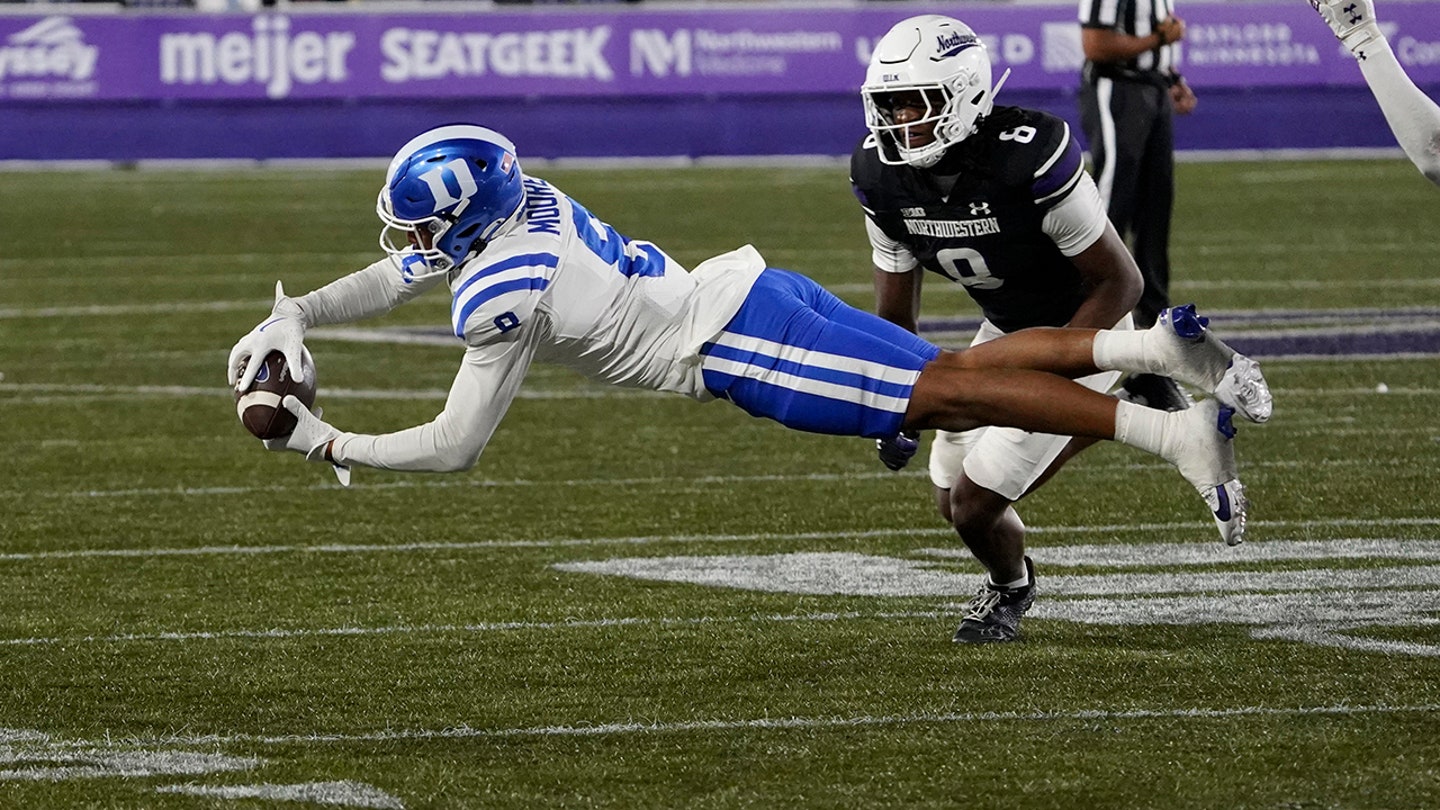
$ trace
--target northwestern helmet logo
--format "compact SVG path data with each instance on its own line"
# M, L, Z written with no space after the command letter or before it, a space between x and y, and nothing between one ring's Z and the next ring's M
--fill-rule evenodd
M959 32L954 32L940 35L937 40L937 46L938 54L931 57L932 61L937 61L954 56L968 48L980 44L978 37L973 34L963 34Z

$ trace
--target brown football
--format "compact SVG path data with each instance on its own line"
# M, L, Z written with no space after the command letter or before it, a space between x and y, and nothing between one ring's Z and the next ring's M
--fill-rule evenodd
M294 430L297 420L291 413L282 407L281 402L286 395L294 395L308 408L313 408L316 396L316 387L314 365L309 359L307 351L304 361L307 373L304 382L296 383L285 362L283 354L277 351L267 355L251 387L245 391L235 390L236 407L241 422L250 433L261 439L272 439L286 436Z

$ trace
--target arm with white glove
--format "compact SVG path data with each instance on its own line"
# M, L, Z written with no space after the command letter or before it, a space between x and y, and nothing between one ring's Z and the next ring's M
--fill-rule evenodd
M1434 184L1440 185L1440 106L1420 89L1408 75L1378 24L1372 0L1310 0L1310 5L1316 9L1344 46L1358 61L1359 67L1399 145L1424 176Z
M232 347L227 366L227 382L238 391L248 390L262 366L261 360L274 350L284 354L286 365L297 382L304 380L305 366L302 362L304 333L308 325L305 314L295 300L285 295L282 282L276 281L275 300L270 317L260 323Z
M306 456L307 460L328 462L332 465L341 486L350 487L351 475L350 467L335 460L333 450L335 442L356 435L342 432L322 420L323 410L317 407L313 414L294 395L286 395L280 405L297 418L297 425L291 433L281 438L262 440L266 448L273 451L293 450Z
M281 404L298 419L295 430L285 437L264 442L269 450L298 452L311 461L332 463L342 483L349 486L349 468L353 465L405 471L451 472L468 469L476 462L517 393L534 354L538 332L526 329L520 339L469 348L451 387L444 410L431 422L380 436L343 432L321 420L319 408L313 414L294 396L286 396Z
M248 362L252 357L262 359L272 351L281 351L297 380L302 380L301 351L306 330L313 326L352 322L385 314L439 283L443 276L409 280L397 270L394 262L387 257L298 298L286 297L281 282L277 281L275 302L270 316L232 347L227 370L228 383L240 390L248 389L260 367L259 363Z

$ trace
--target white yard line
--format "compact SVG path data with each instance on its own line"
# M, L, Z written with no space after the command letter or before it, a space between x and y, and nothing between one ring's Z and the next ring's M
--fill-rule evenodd
M880 470L869 472L703 476L686 479L667 477L570 479L566 480L531 479L420 478L369 484L357 483L349 488L356 491L367 490L451 489L458 488L493 489L541 487L565 489L577 487L665 487L668 491L680 487L702 487L720 484L783 482L833 482L898 478L919 479L928 475L922 469L899 473ZM78 498L185 497L223 496L273 492L278 493L314 492L344 489L332 482L298 486L292 484L264 486L143 488L108 490L37 491L17 490L0 490L0 498L34 499L47 497ZM61 444L79 444L66 441Z
M887 529L867 531L798 533L793 534L669 535L625 537L455 542L430 542L381 544L267 545L90 549L0 553L0 562L11 562L60 559L76 559L250 556L301 553L342 554L404 553L432 551L468 551L510 548L556 548L625 545L640 546L673 543L685 544L804 541L823 539L861 539L873 537L915 536L922 537L946 536L951 532L934 529L916 530Z
M113 316L144 314L171 314L191 312L209 312L243 310L251 310L259 313L258 317L263 316L265 307L271 305L274 301L262 299L196 302L150 303L24 308L0 308L0 319L47 318Z
M766 730L816 730L867 727L936 724L998 724L1146 720L1218 720L1249 717L1324 717L1393 714L1433 714L1440 710L1440 704L1376 705L1341 704L1335 705L1281 707L1257 706L1136 709L1127 710L1089 709L1067 711L928 713L846 716L729 718L664 722L581 722L576 724L501 728L473 728L464 724L434 729L387 729L370 732L263 735L242 733L203 735L186 735L139 741L134 744L199 746L243 744L273 745L453 739L498 739L520 737L598 737L618 735Z
M218 263L259 264L270 270L277 261L294 262L320 262L329 260L370 263L376 260L376 252L288 251L278 252L255 252L153 255L148 254L72 255L59 255L10 259L0 259L0 270L12 265L34 268L76 267L90 269L98 267L110 268L132 266L151 270L157 266L178 265L183 269ZM130 280L150 281L167 278L196 280L194 273L148 273L128 277L108 272L79 280L111 283ZM63 278L26 279L31 282L44 281L68 287L77 280L67 276Z
M293 802L352 807L369 808L376 810L404 810L401 800L369 784L347 780L296 784L205 785L192 783L159 786L155 792L179 794L227 800L259 799L274 802Z
M684 478L665 476L636 478L540 479L481 479L466 477L443 478L423 477L376 483L355 483L348 490L367 491L451 489L482 489L608 487L622 488L657 487L669 492L714 486L782 482L841 482L925 479L929 476L923 469L908 469L902 472L885 471L707 476ZM319 482L306 485L284 484L261 486L166 487L53 491L49 490L0 490L0 498L31 500L61 498L183 498L275 493L319 492L346 489L323 479ZM1274 470L1363 467L1370 468L1410 468L1414 463L1401 458L1378 461L1361 458L1318 460L1261 460L1245 463L1246 470L1270 469ZM1090 476L1123 475L1139 471L1164 471L1170 466L1158 460L1088 465L1083 470ZM81 446L76 440L55 440L42 442L45 447ZM1352 429L1309 430L1305 435L1339 435ZM1400 432L1430 434L1431 428L1416 428ZM1354 428L1373 438L1377 431ZM84 446L95 447L98 442L86 442Z
M940 527L920 529L889 528L859 531L826 531L794 533L716 534L686 534L589 538L559 538L528 540L502 540L459 542L422 542L387 544L247 545L184 547L99 548L0 553L0 562L14 562L71 559L256 556L278 554L377 554L440 551L471 551L508 548L558 548L620 545L639 546L671 544L720 544L753 542L784 543L831 539L852 540L879 538L950 538L951 530ZM1440 517L1432 518L1363 519L1334 519L1251 521L1249 526L1270 529L1312 530L1321 528L1352 527L1379 529L1440 526ZM1152 534L1175 531L1187 531L1212 525L1210 521L1029 527L1032 534Z
M276 639L460 633L472 634L502 632L583 629L587 630L639 626L680 627L718 624L834 622L856 620L885 621L899 619L922 619L949 616L950 612L930 611L909 612L780 614L744 616L660 617L625 617L590 620L490 622L456 625L401 625L366 627L309 628L146 633L75 637L39 637L0 639L0 646L39 646L98 643L107 644L142 642L179 642L236 639Z

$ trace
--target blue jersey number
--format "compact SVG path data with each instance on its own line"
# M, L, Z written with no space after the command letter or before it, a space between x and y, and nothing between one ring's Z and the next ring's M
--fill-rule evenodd
M571 200L575 228L585 245L597 256L625 276L659 277L664 275L666 260L660 250L653 244L638 240L632 241L622 236L612 227L596 218L578 202Z

